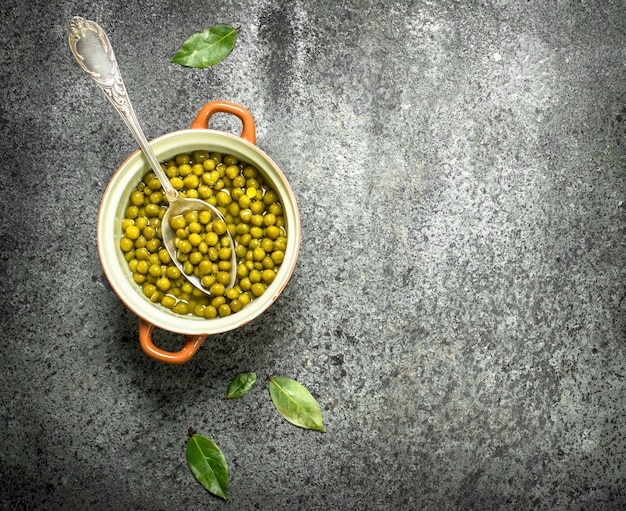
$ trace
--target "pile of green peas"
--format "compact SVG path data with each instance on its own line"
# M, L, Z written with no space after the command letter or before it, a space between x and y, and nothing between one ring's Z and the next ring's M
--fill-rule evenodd
M209 296L193 286L176 266L162 243L161 222L168 205L159 181L152 171L147 172L130 194L122 226L120 247L128 264L132 279L149 300L181 315L193 315L209 319L226 316L240 311L253 300L262 295L275 278L285 255L287 240L284 212L277 193L256 168L230 155L200 150L190 153L182 153L161 164L172 185L182 197L199 198L217 207L224 219L225 226L233 239L235 247L228 246L228 236L220 236L224 225L217 226L218 240L214 247L218 253L215 266L200 269L201 260L189 261L189 256L196 250L178 250L178 258L191 264L184 271L205 273ZM190 212L190 218L177 217L183 220L176 230L181 242L187 241L197 226L189 229L192 224L199 223L202 212ZM227 252L234 249L237 261L236 280L231 288L223 275ZM217 225L213 222L209 232L214 232ZM209 221L204 226L206 240Z
M228 233L228 227L225 221L221 219L214 220L210 211L191 211L183 215L176 216L170 220L170 226L176 235L175 242L177 260L182 263L185 274L198 277L202 286L210 292L213 285L222 284L228 288L230 281L232 247Z

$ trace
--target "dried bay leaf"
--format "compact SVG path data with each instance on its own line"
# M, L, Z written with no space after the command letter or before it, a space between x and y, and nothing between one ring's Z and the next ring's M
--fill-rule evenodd
M307 429L312 429L324 432L325 430L322 421L322 416L320 407L316 400L304 386L295 380L285 377L277 376L269 378L269 389L272 400L277 410L286 420L295 425Z
M231 51L235 45L239 28L235 28L228 25L217 25L203 31L194 34L187 39L172 59L173 62L189 67L198 68L204 68L216 64L225 58Z
M232 380L227 389L226 399L233 399L238 398L246 394L250 389L256 381L256 374L253 372L248 372L244 373L240 373Z
M191 471L203 487L210 492L226 500L228 497L228 469L226 460L222 452L214 442L204 436L196 434L192 434L187 443L186 452L187 458Z

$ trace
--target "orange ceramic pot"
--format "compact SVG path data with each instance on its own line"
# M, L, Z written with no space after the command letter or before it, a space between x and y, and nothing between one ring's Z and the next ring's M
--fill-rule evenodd
M275 163L255 145L256 133L254 120L250 112L242 106L230 102L216 101L207 104L202 108L189 129L165 134L149 142L160 161L168 160L180 153L202 150L234 155L240 160L255 166L279 194L284 211L288 242L284 260L274 280L263 295L255 299L240 311L229 316L208 319L192 316L182 316L150 301L133 281L126 261L119 245L122 233L121 223L124 219L130 193L150 168L140 150L131 154L115 173L107 187L100 206L97 229L97 242L100 259L106 276L114 291L122 301L139 319L139 342L145 353L159 361L175 364L184 363L192 358L209 335L230 331L248 323L265 311L278 297L287 284L294 270L299 251L301 238L301 222L295 196L285 176ZM186 339L181 351L172 352L161 349L153 343L152 334L155 327L184 335ZM210 117L219 111L237 116L242 121L242 132L240 136L208 128Z

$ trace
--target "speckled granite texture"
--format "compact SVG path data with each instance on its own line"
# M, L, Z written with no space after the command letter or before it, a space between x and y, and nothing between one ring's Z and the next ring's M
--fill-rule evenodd
M0 351L0 508L8 510L520 510L624 510L626 503L626 5L623 0L345 1L244 0L159 2L0 0L0 100L2 317ZM247 106L256 119L258 143L287 175L301 207L303 244L294 277L280 299L261 317L239 330L210 338L189 364L167 366L145 356L138 345L136 320L107 285L94 244L98 205L109 178L136 146L117 114L73 60L66 39L73 14L98 21L110 35L133 103L149 138L188 126L203 103L220 98ZM312 391L322 406L327 433L300 430L283 421L273 409L264 379L264 373L295 377ZM188 35L219 22L241 26L238 43L227 59L213 68L193 71L168 61ZM204 491L187 468L184 448L190 426L221 446L230 466L230 498L226 503ZM250 393L238 401L223 401L226 386L238 372L253 370L262 377ZM238 132L238 121L225 115L214 117L212 128ZM159 331L158 342L174 350L182 337Z

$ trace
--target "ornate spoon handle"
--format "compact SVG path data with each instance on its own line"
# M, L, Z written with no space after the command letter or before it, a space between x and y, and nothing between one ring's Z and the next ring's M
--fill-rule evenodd
M80 17L74 17L70 23L69 45L72 52L77 61L83 69L95 82L102 90L113 105L124 121L142 150L150 165L157 176L169 201L174 202L178 197L178 193L171 185L158 160L154 154L137 119L126 91L111 44L104 30L96 23Z

